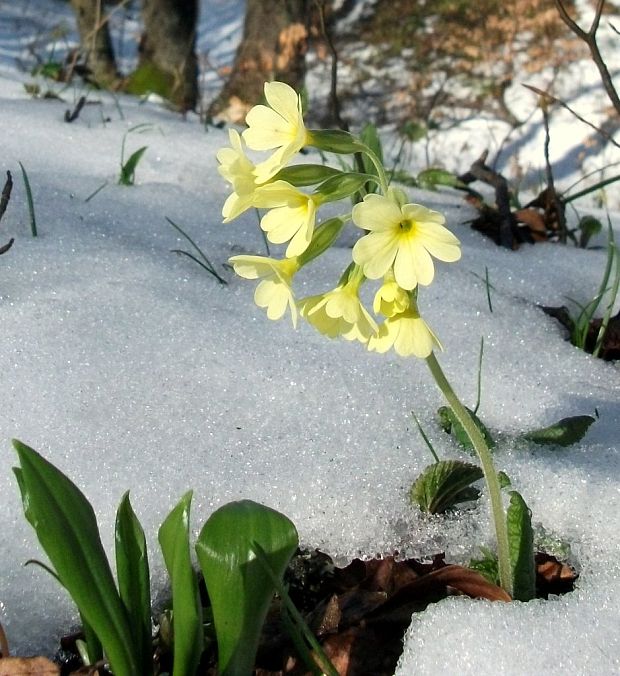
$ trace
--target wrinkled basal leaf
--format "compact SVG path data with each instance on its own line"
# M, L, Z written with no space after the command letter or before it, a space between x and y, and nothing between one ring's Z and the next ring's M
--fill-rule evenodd
M556 445L566 447L579 442L585 435L590 426L596 420L591 416L583 415L564 418L551 426L523 434L523 438L540 445Z
M521 495L516 491L510 491L511 498L507 513L507 524L511 564L513 579L513 596L515 600L528 601L535 597L536 589L536 574L533 543L533 533L531 523L531 513Z
M448 460L435 463L427 467L413 484L410 493L411 502L419 505L421 510L430 513L441 513L461 502L477 499L479 491L470 485L483 477L482 469L476 465L455 460Z
M466 432L450 407L443 406L438 409L437 414L440 425L444 431L450 434L467 450L473 453L474 449L473 445ZM487 444L490 449L494 448L495 443L486 427L471 409L465 407L467 411L470 415L474 423L484 438Z
M26 518L33 525L40 543L50 560L62 584L67 590L81 613L100 640L114 672L119 676L132 676L137 673L137 664L131 643L131 632L126 612L116 588L110 567L101 542L95 515L90 503L77 487L61 472L35 451L15 439L13 443L22 466L15 471L22 497Z
M173 612L173 655L174 661L173 676L183 676L194 674L198 665L203 648L202 617L196 575L191 564L189 538L189 521L192 492L188 491L181 499L162 524L157 535L164 558L165 565L171 580Z
M227 504L212 514L203 527L196 545L196 549L212 606L218 645L219 669L221 676L251 674L262 626L275 588L265 568L258 559L253 549L254 543L258 543L264 551L271 568L277 576L281 577L299 541L294 524L287 517L272 509L248 500Z

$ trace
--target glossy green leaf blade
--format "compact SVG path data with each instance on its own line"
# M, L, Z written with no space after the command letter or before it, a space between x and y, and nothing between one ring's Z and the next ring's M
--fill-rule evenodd
M579 442L585 435L590 426L596 420L591 416L583 415L564 418L552 425L548 427L526 433L522 437L539 445L554 445L566 447Z
M534 598L536 591L535 587L536 577L533 543L533 532L531 524L531 515L530 511L521 495L516 491L510 491L510 505L507 511L507 524L512 572L513 576L513 599L523 601L528 601Z
M482 469L476 465L455 460L448 460L435 463L427 467L413 484L410 493L411 501L419 506L422 511L433 513L441 513L463 501L473 499L474 493L468 490L472 483L483 477Z
M147 548L144 532L138 519L132 508L128 491L122 498L117 511L115 533L115 548L117 576L120 596L129 617L136 654L140 660L140 673L147 676L153 673L151 611L150 578Z
M439 423L443 430L450 434L468 451L474 452L474 447L466 432L454 414L451 408L447 406L443 406L438 409L437 414ZM469 408L465 407L479 431L483 436L490 449L494 448L495 443L487 428L473 411Z
M202 617L196 576L191 563L189 539L189 521L192 492L188 491L181 499L162 524L159 530L158 537L167 570L171 580L173 611L174 659L173 676L186 676L195 674L203 648Z
M39 541L49 558L60 579L88 623L99 638L116 676L134 676L138 671L131 644L129 622L118 592L101 542L94 512L88 500L66 476L35 451L19 441L13 440L21 466L17 474L27 518L34 527Z
M293 523L278 511L248 500L228 504L214 512L204 525L197 542L196 549L211 601L218 644L219 669L221 676L246 676L251 673L262 627L274 590L274 585L253 551L253 543L258 543L267 556L271 568L280 578L298 544L297 532Z
M329 202L338 201L352 195L361 189L364 184L369 180L369 175L353 172L344 172L339 175L328 179L323 182L318 186L313 194L317 196L323 202Z
M383 150L381 140L379 136L378 131L375 125L371 123L367 123L363 128L360 134L361 141L372 151L383 165ZM374 176L378 174L375 166L366 155L362 155L362 160L365 172Z

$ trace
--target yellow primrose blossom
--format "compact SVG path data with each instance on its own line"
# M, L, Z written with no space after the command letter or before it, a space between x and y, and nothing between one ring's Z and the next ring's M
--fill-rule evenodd
M365 344L378 329L376 323L364 307L361 302L358 294L362 276L353 271L349 277L349 281L340 284L335 288L327 293L308 297L300 301L299 306L301 315L321 333L331 338L342 336L348 340L357 340Z
M297 309L291 286L294 275L299 270L300 264L296 258L279 260L271 258L251 255L240 255L231 257L229 261L238 275L246 279L262 279L255 291L254 298L256 305L262 308L266 308L268 318L274 320L280 319L290 309L293 326L296 327L297 321Z
M435 346L441 349L441 343L418 313L413 308L409 308L404 311L387 318L375 335L370 338L368 345L368 350L384 353L393 347L397 354L404 357L413 355L420 358L427 358L432 352Z
M373 309L376 314L381 314L387 317L391 317L406 310L409 306L409 298L407 292L397 284L391 271L385 274L382 286L377 291L374 298Z
M270 158L256 166L255 172L258 182L265 182L281 168L305 145L309 143L310 136L303 122L301 99L292 87L282 82L269 82L264 85L265 99L269 105L256 105L247 113L246 120L248 127L242 134L247 146L254 150L265 150L278 149Z
M355 205L352 212L352 219L356 225L371 232L358 240L353 249L353 260L362 267L365 275L371 279L378 279L385 275L392 267L396 283L405 290L413 290L418 284L429 285L434 278L434 266L431 256L446 262L452 262L461 258L460 241L443 225L446 221L441 214L417 204L400 205L392 199L376 194L370 194L365 197L363 202Z
M247 158L241 137L235 129L229 129L229 136L231 147L218 150L217 159L219 163L218 170L222 177L232 185L233 191L224 204L222 211L225 223L230 221L254 205L256 197L256 191L259 186L254 173L255 165Z
M290 241L286 251L286 257L298 256L307 249L311 241L314 230L318 203L314 197L304 193L285 181L278 180L264 186L256 191L254 206L271 209L261 219L261 227L267 234L268 239L275 244L279 244Z

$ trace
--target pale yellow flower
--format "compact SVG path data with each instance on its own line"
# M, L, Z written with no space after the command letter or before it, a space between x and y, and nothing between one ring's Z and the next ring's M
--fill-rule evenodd
M373 309L376 314L381 314L387 317L391 317L406 310L410 305L408 294L404 289L397 284L391 271L388 271L384 278L383 283L374 296Z
M297 320L297 309L291 286L293 278L300 266L296 258L292 258L280 260L265 257L249 255L232 256L229 260L238 275L246 279L261 279L255 291L254 298L256 305L262 308L266 308L268 318L274 320L281 319L289 308L293 325L296 328Z
M284 181L279 180L264 186L255 192L255 206L272 209L261 218L261 227L267 234L268 239L275 244L289 242L286 252L287 257L298 256L307 249L311 241L316 221L317 201L313 196L306 194Z
M387 318L380 326L378 332L369 339L368 350L384 353L393 347L397 354L404 357L413 355L422 358L427 358L432 352L435 346L441 349L440 342L426 323L414 309L409 308L405 311Z
M416 204L405 204L401 206L390 198L375 194L365 196L363 202L355 205L352 212L352 218L355 224L371 232L358 240L353 249L353 260L362 267L365 275L371 279L381 279L392 267L396 283L405 290L413 290L418 284L429 285L434 278L434 266L431 256L443 261L450 262L458 260L461 255L459 240L444 226L445 220L441 214Z
M359 298L359 288L363 277L358 269L354 269L348 277L348 281L342 283L332 290L326 293L308 297L300 301L299 306L301 315L321 333L331 338L341 336L348 340L357 340L365 344L378 329L376 323L364 307Z
M247 158L241 137L235 129L229 129L229 136L231 147L218 150L217 159L219 163L218 170L225 180L232 185L233 192L226 200L222 210L224 222L229 222L254 205L256 198L256 191L260 184L256 181L255 170L255 165Z
M282 82L270 82L264 84L264 93L268 106L262 105L254 106L246 116L247 129L242 133L247 146L254 150L276 150L272 157L256 166L255 173L258 181L263 182L269 179L293 157L311 138L303 122L301 99L292 87Z

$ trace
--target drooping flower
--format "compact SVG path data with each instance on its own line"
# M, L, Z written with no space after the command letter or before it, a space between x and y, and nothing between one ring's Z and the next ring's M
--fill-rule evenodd
M268 184L256 191L255 196L254 206L271 209L261 218L261 227L267 234L268 239L272 242L278 244L289 242L286 252L287 257L298 256L307 249L311 241L314 230L318 203L314 197L303 192L286 182L279 180Z
M384 353L393 347L397 354L404 357L413 355L420 358L427 358L432 352L435 346L441 349L441 345L438 339L416 310L410 307L404 311L387 318L379 327L378 332L369 339L368 350Z
M371 232L358 240L353 249L353 260L362 267L365 275L371 279L379 279L392 268L396 283L405 290L413 290L418 284L429 285L434 278L434 266L431 256L446 262L457 261L461 255L459 240L444 226L445 220L441 214L417 204L400 204L388 197L370 193L352 209L352 219L356 225Z
M222 177L232 185L233 191L226 200L222 210L224 222L229 222L254 205L256 198L256 192L259 185L254 172L256 167L246 155L242 138L236 130L230 128L229 135L231 147L221 148L216 155L219 163L218 170Z
M290 258L279 260L271 258L251 255L240 255L231 257L229 261L238 275L246 279L261 279L253 295L257 307L266 308L268 319L277 320L284 316L288 308L290 310L293 326L296 327L298 314L291 285L294 276L301 266L296 258Z
M255 174L258 181L263 182L269 179L293 157L311 138L303 122L301 99L292 87L282 82L270 82L264 84L264 93L268 106L256 105L247 113L246 120L248 127L242 134L247 146L254 150L275 150L272 156L256 166Z
M358 267L354 265L349 273L344 275L338 286L326 293L308 297L300 301L299 306L301 315L321 333L331 338L341 336L348 340L357 340L365 344L378 329L374 320L364 307L359 297L359 290L363 277Z
M391 317L406 310L409 306L409 300L408 293L396 283L392 272L388 271L385 276L382 285L376 292L373 303L373 309L376 314L381 314L387 317Z

